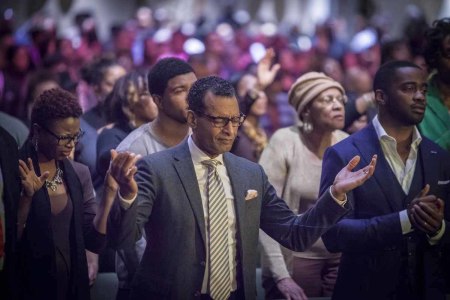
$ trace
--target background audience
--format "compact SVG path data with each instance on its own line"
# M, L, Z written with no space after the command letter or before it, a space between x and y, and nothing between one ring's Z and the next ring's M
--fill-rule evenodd
M76 97L81 108L80 128L85 132L68 157L88 166L94 189L95 204L100 203L105 179L111 158L110 150L119 146L120 151L131 151L144 155L172 147L185 139L190 132L186 122L186 94L196 78L218 75L235 83L241 113L247 115L231 151L236 154L263 165L278 194L284 198L291 209L299 213L314 205L318 195L318 177L324 149L349 135L354 134L371 123L376 113L375 96L372 91L373 77L382 63L399 59L414 62L428 72L427 107L423 121L418 126L421 134L431 139L446 150L450 150L450 74L450 19L428 20L418 7L407 6L408 16L404 23L401 36L393 36L386 16L377 10L375 1L359 1L358 13L353 20L343 20L340 16L327 19L309 28L291 25L283 20L277 24L258 14L251 16L245 11L231 6L215 19L199 13L193 22L175 22L177 17L162 9L139 8L133 18L113 25L108 38L100 39L98 34L100 22L93 12L83 11L75 14L73 21L75 32L57 30L55 18L38 12L24 24L19 24L5 11L0 20L0 125L14 137L19 147L35 137L31 113L43 91L60 87ZM264 250L262 258L264 281L268 298L276 285L312 296L330 296L340 255L329 254L320 242L307 252L293 255L263 237ZM340 115L332 122L315 110L322 98L320 93L306 100L303 94L295 97L292 91L304 86L305 74L314 75L312 80L331 82L335 85L336 96L323 105L323 111ZM88 257L89 276L92 284L98 269L97 255L92 253ZM115 271L112 253L102 256L100 271ZM323 268L330 270L330 277L308 281L315 275ZM126 291L132 279L120 275ZM316 270L305 265L311 261L320 265ZM72 101L68 95L62 102ZM346 118L341 128L341 116Z

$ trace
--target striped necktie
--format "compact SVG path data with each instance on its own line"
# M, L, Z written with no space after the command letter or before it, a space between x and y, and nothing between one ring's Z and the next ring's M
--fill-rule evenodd
M209 234L209 293L211 298L215 300L224 300L229 298L231 285L230 278L228 239L228 220L226 200L223 184L220 178L216 168L220 162L216 160L207 160L201 162L208 167L207 188L209 220L208 224Z

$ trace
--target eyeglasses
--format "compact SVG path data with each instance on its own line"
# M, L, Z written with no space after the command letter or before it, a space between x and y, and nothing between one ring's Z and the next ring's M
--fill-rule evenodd
M218 128L222 128L228 125L230 121L233 127L237 127L241 126L244 121L246 117L244 114L242 114L241 112L239 116L231 117L223 117L213 116L203 113L197 112L197 115L198 114L205 117L212 123L214 127Z
M55 138L57 139L57 141L58 145L62 146L70 144L72 141L76 144L78 143L81 138L84 134L84 130L83 132L80 128L80 132L75 135L71 135L61 136L57 135L45 127L43 126L40 127L43 128L43 129Z
M316 101L323 104L327 105L331 105L335 100L339 103L343 105L345 105L346 104L348 99L346 95L334 96L328 95L317 99Z

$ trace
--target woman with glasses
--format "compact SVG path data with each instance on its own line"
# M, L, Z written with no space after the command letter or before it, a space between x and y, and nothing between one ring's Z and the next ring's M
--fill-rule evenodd
M21 292L24 299L89 299L89 283L85 249L94 252L101 250L106 241L106 227L108 215L118 188L125 191L137 189L133 177L136 170L134 163L138 157L128 153L119 153L113 152L111 165L104 182L104 190L103 197L98 205L95 200L94 192L88 167L68 159L83 133L80 127L81 108L76 97L62 89L51 89L41 94L33 107L31 117L32 128L28 140L20 150L19 171L22 184L22 190L18 207L17 220L18 256Z
M323 156L326 148L349 136L341 130L344 125L344 106L346 99L343 87L336 81L322 73L311 72L305 74L297 79L290 89L288 96L290 104L296 109L299 119L298 125L280 129L273 134L259 161L277 192L278 196L282 197L293 211L299 214L303 213L315 204L318 198ZM286 298L295 299L306 299L306 297L330 297L336 280L339 262L340 254L329 253L320 239L307 251L301 253L293 252L282 247L267 235L261 231L260 240L263 249L262 256L263 285L266 290L266 299Z

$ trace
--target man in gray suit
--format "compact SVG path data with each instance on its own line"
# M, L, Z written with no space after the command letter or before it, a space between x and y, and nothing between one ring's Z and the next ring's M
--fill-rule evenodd
M188 121L193 133L188 140L173 148L145 157L138 162L137 182L130 185L130 190L120 190L116 207L121 213L119 228L113 237L118 245L131 245L140 238L144 229L149 243L146 248L132 285L131 299L256 299L255 279L257 258L258 232L259 228L286 247L299 251L303 251L350 210L347 206L345 193L360 185L372 175L376 162L375 156L369 164L357 172L350 172L359 163L359 157L355 157L336 177L335 182L312 209L300 216L295 215L277 195L260 166L228 152L245 117L240 112L234 89L229 82L218 77L210 76L199 80L193 84L188 95L189 108ZM223 263L221 267L225 275L218 280L216 225L220 214L215 211L211 203L220 193L224 212L222 216L223 226L218 226L226 235L225 241L218 251ZM220 184L219 193L211 184L212 173ZM214 171L206 164L213 159L218 164Z

